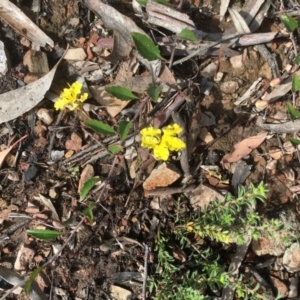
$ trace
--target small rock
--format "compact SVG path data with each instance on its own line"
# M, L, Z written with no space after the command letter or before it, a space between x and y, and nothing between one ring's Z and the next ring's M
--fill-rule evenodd
M223 93L230 94L235 92L239 87L238 83L234 81L229 81L225 82L221 83L221 84L220 88Z
M39 124L35 126L34 130L36 134L40 137L43 137L46 131L47 131L47 127L46 129L45 125Z
M49 191L49 196L53 199L57 199L58 197L58 193L57 193L55 188L51 188Z
M53 150L52 149L51 154L50 156L52 161L55 162L59 161L64 155L66 153L62 150Z
M30 50L28 51L27 51L23 59L23 63L28 69L29 73L25 76L24 81L27 85L28 84L35 81L40 78L49 73L49 69L47 57L46 53L40 51Z
M132 294L131 291L125 289L115 285L111 285L110 290L110 295L113 300L127 300L131 299Z
M285 246L283 242L283 235L278 232L274 232L274 236L272 238L268 235L262 237L257 240L252 240L251 245L251 247L254 253L258 256L268 255L266 254L277 256L277 257L283 254L285 250Z
M210 78L214 77L215 71L216 71L216 67L217 67L215 62L213 62L211 63L205 67L202 71L200 71L201 76L208 78Z
M66 141L65 146L67 150L74 150L75 152L79 152L81 150L82 146L82 139L77 133L73 132L71 135L71 139Z
M293 277L295 278L289 278L290 285L289 286L289 292L288 297L290 298L294 298L298 297L298 286L299 278L297 277Z
M158 187L166 187L170 185L176 181L177 179L181 177L181 174L179 170L173 165L169 163L164 163L160 165L160 166L153 170L149 177L147 178L143 184L143 186L146 191L148 190L152 190Z
M28 48L30 48L31 43L30 42L29 40L24 37L22 37L20 41L20 43L24 46Z
M32 165L25 171L24 172L24 180L26 181L30 181L32 180L37 176L38 172L38 167L34 165Z
M186 193L186 196L190 199L190 203L195 210L199 209L200 208L202 210L207 206L213 201L216 200L220 202L224 202L224 196L222 195L216 190L208 186L201 184L195 188L192 192Z
M214 77L214 81L216 82L220 82L222 79L224 75L224 73L222 72L217 72L217 73Z
M283 264L286 269L288 272L293 273L300 271L300 247L298 243L293 243L285 252L283 258Z
M8 69L8 62L6 54L4 45L2 41L0 41L0 74L5 75Z
M273 285L277 291L279 294L280 292L281 298L279 299L283 298L286 298L288 295L288 289L285 283L279 279L273 276L270 276L270 279Z
M53 110L51 110L44 108L40 108L37 112L37 114L36 112L38 118L44 122L45 124L50 125L53 121Z
M231 64L234 69L240 69L244 67L243 56L243 54L240 55L234 56L233 56L229 59Z
M69 60L76 60L80 61L85 59L87 55L86 54L84 50L85 49L79 48L75 48L73 49L69 49L66 54L65 53L64 59Z
M32 261L35 253L34 250L27 247L25 247L22 243L22 245L17 255L17 257L14 266L15 270L25 270Z

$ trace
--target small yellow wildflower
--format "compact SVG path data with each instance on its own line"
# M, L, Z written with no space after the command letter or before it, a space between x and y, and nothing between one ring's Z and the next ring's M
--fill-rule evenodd
M153 149L153 153L154 157L158 160L164 160L164 161L168 160L171 151L179 151L185 149L186 147L185 143L180 139L176 135L180 133L183 129L179 125L175 123L166 127L162 130L151 127L145 128L140 132L142 136L141 146L149 149ZM161 134L163 130L163 135Z
M86 93L81 94L82 85L83 84L77 81L76 80L69 88L65 88L61 94L60 93L60 98L55 102L54 106L56 110L63 110L67 105L69 109L72 110L76 109L78 106L88 98L88 94Z
M160 143L160 144L154 147L153 152L154 157L158 160L162 160L164 161L168 160L169 156L170 153L168 148L164 143Z
M182 132L183 129L176 123L172 124L174 125L169 125L163 129L163 131L165 135L169 135L173 136L177 135Z
M149 149L153 149L156 146L161 142L161 130L153 127L149 127L141 130L141 132L140 132L142 136L141 146Z

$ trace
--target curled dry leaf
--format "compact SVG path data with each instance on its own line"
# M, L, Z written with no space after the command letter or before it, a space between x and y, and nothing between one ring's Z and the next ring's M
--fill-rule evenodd
M0 17L6 21L12 28L20 34L24 36L31 41L40 46L43 47L48 43L51 47L55 46L53 40L49 37L34 23L14 4L7 0L1 0L0 7Z
M3 163L5 159L8 154L13 148L15 146L21 141L26 138L27 138L28 135L26 135L24 136L17 141L12 145L6 149L0 152L0 168L1 168Z
M235 145L232 150L231 153L225 155L222 160L221 162L224 166L224 167L228 169L230 163L231 163L235 162L239 160L243 157L249 154L262 143L265 139L268 133L264 132L259 134L255 136L252 136L243 140Z
M18 117L27 112L37 105L44 97L44 96L49 89L51 85L57 68L62 59L64 58L65 53L52 69L50 72L38 80L34 82L20 88L0 95L0 124L14 119ZM22 101L19 100L22 99Z

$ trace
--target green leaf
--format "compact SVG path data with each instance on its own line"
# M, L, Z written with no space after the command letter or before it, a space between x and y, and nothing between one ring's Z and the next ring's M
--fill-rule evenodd
M292 137L288 137L289 141L290 141L294 148L297 148L298 145L300 145L300 140L296 139Z
M299 77L295 74L293 77L292 86L292 90L293 92L300 91L300 81Z
M148 88L147 92L149 96L150 96L152 100L156 102L158 99L159 95L162 90L163 86L158 86L156 87L152 86Z
M55 238L63 234L64 233L52 230L35 229L33 230L26 230L27 234L31 235L36 238L44 240L50 240Z
M300 112L293 107L289 102L288 105L288 110L292 120L294 121L295 120L300 118Z
M107 135L116 133L115 132L114 129L110 126L100 121L94 120L89 120L85 122L85 126L86 125L90 127L98 133Z
M298 53L295 59L296 64L299 65L300 65L300 53Z
M197 37L195 36L194 32L187 28L184 29L176 36L182 39L188 40L191 41L197 41Z
M34 270L25 284L24 289L27 296L29 296L30 291L32 284L37 276L44 268L43 266L40 267Z
M120 138L122 141L125 140L129 132L132 127L132 122L128 121L120 121L118 125L119 126L119 130Z
M112 95L117 98L123 101L128 101L139 98L134 94L132 92L132 91L124 87L120 86L112 86L110 87L106 87L105 90Z
M298 26L298 24L296 20L295 19L288 15L282 15L280 16L281 20L289 32L293 32Z
M95 202L91 201L90 200L89 204L90 205L83 210L83 214L92 222L94 218L93 212L92 210L95 205Z
M166 5L168 4L166 0L154 0L154 2L155 2ZM149 0L137 0L138 3L142 5L146 5L148 1Z
M98 177L94 177L90 179L85 182L81 190L80 195L80 201L84 200L87 195L89 192L95 185L99 180L100 182L100 178Z
M132 32L131 34L135 43L137 49L140 55L146 59L150 61L152 61L158 59L162 59L158 46L155 45L152 40L145 35L142 34L137 32Z
M113 145L109 147L108 146L108 150L113 154L115 154L121 151L122 149L122 147L118 145Z

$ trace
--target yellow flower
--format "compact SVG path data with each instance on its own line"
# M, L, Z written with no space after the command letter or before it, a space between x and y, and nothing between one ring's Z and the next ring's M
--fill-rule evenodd
M76 80L69 88L65 88L61 94L60 93L60 98L55 102L54 106L56 110L63 110L67 105L69 109L72 110L76 109L80 104L80 103L85 101L88 97L88 94L86 93L81 94L82 84Z
M161 130L153 127L147 127L149 128L145 128L142 130L140 132L142 136L141 146L149 149L153 149L156 146L161 142Z
M142 136L141 146L149 149L153 149L153 154L156 159L165 161L169 159L170 151L178 151L182 150L186 148L186 144L182 140L176 136L179 133L183 130L179 125L175 123L175 124L165 127L162 131L153 127L149 127L145 128L140 132ZM161 135L163 130L163 136Z
M170 151L180 151L186 148L186 146L184 142L180 139L176 137L164 134L163 138L162 139L162 143L163 143L167 146Z
M163 129L163 131L165 135L169 135L173 136L177 135L182 132L183 129L176 123L172 124L174 125L169 125Z
M168 148L165 144L161 143L155 147L154 148L153 154L155 158L155 159L159 160L163 160L164 161L168 160L169 156L170 153Z

